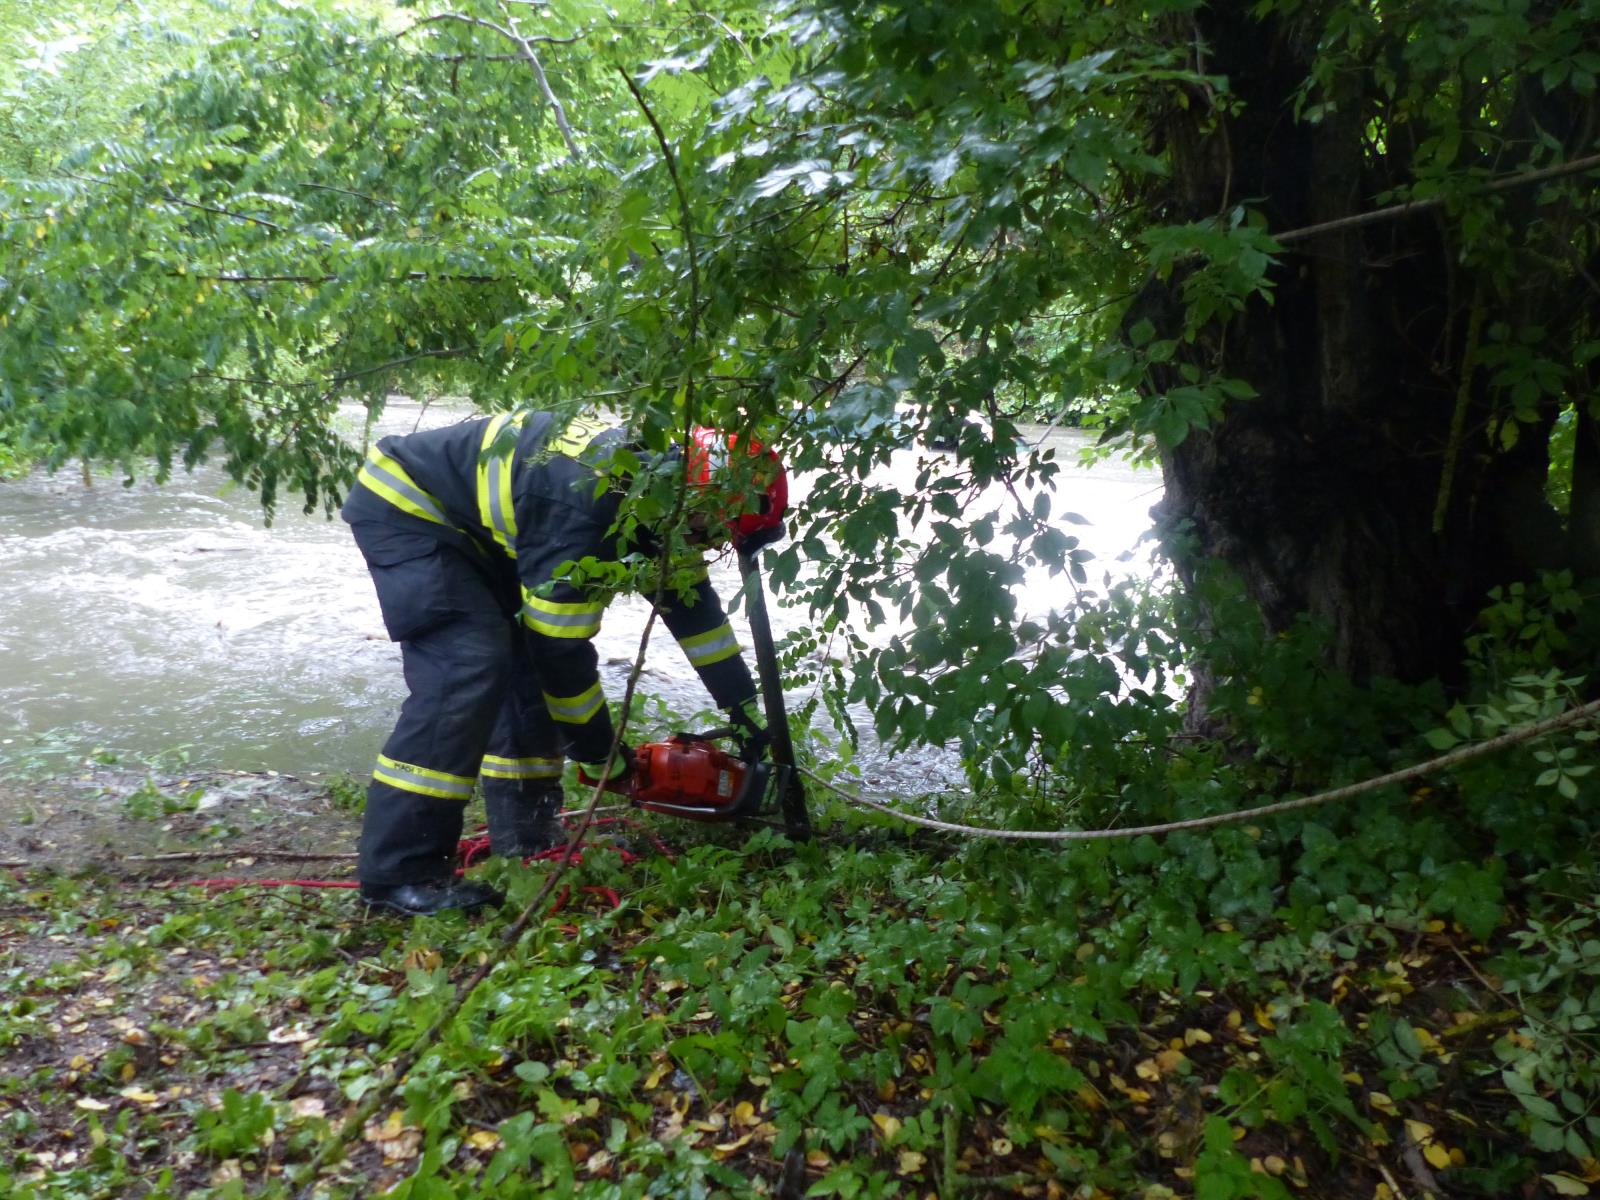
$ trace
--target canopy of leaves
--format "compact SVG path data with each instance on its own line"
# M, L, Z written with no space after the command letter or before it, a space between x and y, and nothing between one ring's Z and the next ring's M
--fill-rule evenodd
M1130 590L1088 591L1087 555L1044 495L1058 466L1018 437L1017 418L1087 404L1113 444L1149 453L1215 424L1255 392L1198 352L1248 304L1271 301L1278 250L1252 197L1230 197L1221 213L1184 212L1166 186L1175 155L1211 152L1236 101L1195 35L1196 3L898 3L523 5L474 0L447 11L405 9L389 26L268 1L142 103L136 131L80 150L49 175L7 187L0 279L0 436L58 464L80 455L169 470L217 454L272 507L285 489L330 509L350 482L357 453L341 413L378 409L391 389L467 391L481 407L616 405L659 447L693 421L755 430L812 479L810 494L772 573L848 652L831 697L868 703L885 740L957 740L995 774L1071 755L1083 787L1102 782L1132 730L1160 737L1170 726L1171 623ZM1421 142L1414 181L1372 201L1451 193L1447 219L1485 260L1503 252L1494 204L1473 190L1494 164L1455 165L1473 141L1520 139L1509 162L1555 162L1567 148L1497 122L1497 105L1533 76L1546 92L1593 93L1592 1L1542 15L1505 3L1306 6L1282 0L1254 11L1318 48L1297 109L1276 119L1316 123L1342 105L1368 120L1370 155ZM954 427L956 451L928 459L910 488L866 482L898 447ZM1124 325L1129 300L1152 275L1181 281L1178 323ZM1020 613L1011 587L1029 566L1055 573L1063 592L1048 615ZM1167 140L1177 112L1201 114L1194 146ZM1179 356L1186 361L1171 386L1148 386L1148 371ZM1513 414L1527 380L1512 372L1504 399ZM1540 361L1588 361L1570 345ZM1015 500L977 504L997 484Z

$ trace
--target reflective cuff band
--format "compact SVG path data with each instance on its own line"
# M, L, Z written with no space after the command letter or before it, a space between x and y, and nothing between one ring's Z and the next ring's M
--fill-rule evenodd
M557 602L544 599L523 588L524 605L520 614L521 620L528 628L551 637L577 639L593 637L598 633L605 604L588 602Z
M464 802L471 799L475 784L474 778L454 775L395 760L381 753L373 773L374 780L401 790L428 796Z
M408 514L446 526L451 524L443 508L435 498L415 484L401 465L375 447L368 450L367 460L358 474L358 482Z
M707 632L680 639L680 643L692 666L699 669L738 655L740 647L730 623L726 622Z
M545 704L552 718L557 721L570 724L585 724L604 708L605 700L600 684L597 682L581 694L571 697L557 697L543 692Z
M563 771L565 758L528 757L522 758L509 758L493 755L484 755L480 772L481 776L487 778L519 780L559 780Z
M506 553L514 556L517 533L512 496L512 466L515 447L514 442L498 453L491 450L508 424L520 428L520 420L513 421L511 414L501 414L488 423L481 446L477 474L477 500L479 520Z

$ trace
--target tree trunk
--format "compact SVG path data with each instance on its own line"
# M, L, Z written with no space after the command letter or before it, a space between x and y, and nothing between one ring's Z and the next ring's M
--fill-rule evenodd
M1458 267L1442 221L1424 213L1316 238L1293 246L1275 270L1273 304L1257 302L1193 350L1196 362L1252 384L1260 397L1231 403L1220 422L1163 454L1166 494L1158 514L1181 577L1192 586L1207 563L1224 563L1236 573L1275 634L1307 614L1331 630L1331 663L1358 680L1452 678L1460 669L1462 641L1491 584L1562 562L1566 544L1543 493L1551 406L1507 449L1490 441L1496 431L1485 374L1472 364L1494 298ZM1300 228L1371 209L1374 195L1404 179L1378 178L1364 135L1369 115L1354 94L1315 124L1294 118L1294 95L1308 73L1316 36L1271 18L1256 21L1246 6L1220 5L1203 10L1196 34L1207 55L1204 69L1226 76L1244 108L1226 121L1225 137L1205 131L1190 111L1174 115L1170 204L1178 218L1202 220L1246 199L1260 205L1275 231ZM1175 282L1149 288L1131 319L1173 310ZM1377 167L1405 174L1393 151ZM1151 385L1165 390L1174 380L1152 374Z

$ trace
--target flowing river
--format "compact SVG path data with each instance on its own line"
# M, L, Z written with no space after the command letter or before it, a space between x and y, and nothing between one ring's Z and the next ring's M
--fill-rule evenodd
M397 648L387 640L366 570L341 520L302 515L290 497L269 529L253 492L231 487L219 470L203 468L159 486L103 477L87 488L75 471L0 483L0 765L14 749L47 733L143 755L185 750L192 761L222 768L302 775L367 771L404 695ZM1085 434L1040 428L1023 432L1055 446L1061 466L1052 512L1076 511L1092 524L1064 527L1097 555L1089 576L1149 570L1144 548L1125 564L1117 556L1135 550L1160 492L1159 474L1113 462L1079 466ZM611 605L597 642L607 694L620 699L648 610L642 600L622 597ZM652 647L639 687L683 715L709 704L681 653L664 633ZM932 777L927 756L892 761L874 744L866 721L858 763L869 781L893 790L953 782L948 761ZM459 415L393 400L382 418L381 433L457 419ZM1066 583L1039 571L1025 581L1022 608L1037 613L1061 601ZM909 487L924 450L906 450L882 474L882 481ZM809 623L805 610L770 604L776 636ZM732 559L718 562L711 575L726 600L738 589Z

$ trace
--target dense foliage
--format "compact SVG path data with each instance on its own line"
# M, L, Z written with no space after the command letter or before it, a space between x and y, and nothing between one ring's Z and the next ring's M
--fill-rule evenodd
M94 819L129 845L199 854L203 860L126 863L109 875L0 874L7 930L0 954L0 1191L42 1200L97 1196L403 1196L1008 1196L1222 1200L1423 1196L1585 1195L1600 1178L1595 991L1600 982L1594 866L1571 853L1593 830L1558 788L1528 790L1526 757L1488 760L1444 786L1251 826L1044 851L831 822L816 846L660 825L601 833L553 913L506 946L502 923L360 921L342 892L153 885L148 875L272 877L285 865L239 852L315 847L337 824L301 793L287 806L265 778L257 797L194 811L211 784L201 772L153 769L146 784L94 794L80 779L115 780L104 755L73 770L74 811L52 819L49 790L27 814L42 839ZM306 1166L485 960L494 969L337 1161L310 1177ZM1162 816L1245 802L1252 775L1205 754L1188 758L1152 803ZM551 868L547 863L487 870L527 904ZM3 749L14 772L43 747ZM652 833L675 843L673 855L650 851Z
M468 394L480 407L612 405L661 447L693 420L751 429L780 447L808 482L791 543L767 556L775 582L819 618L785 660L836 712L864 703L885 741L956 743L980 787L965 815L1012 825L1163 820L1238 808L1257 795L1346 782L1558 710L1583 694L1600 631L1587 577L1600 572L1594 171L1597 2L1096 2L470 3L359 14L267 0L133 26L123 8L54 30L26 3L0 16L0 37L38 65L0 75L0 461L107 462L160 477L209 456L263 495L330 511L351 480L366 419L391 392ZM401 1195L505 1194L582 1184L596 1195L756 1194L798 1176L812 1194L1347 1195L1564 1193L1598 1182L1592 743L1588 733L1482 763L1432 787L1252 826L1049 853L863 834L796 853L766 839L623 868L596 854L579 882L627 885L630 907L535 930L512 948L440 923L379 935L327 899L175 904L170 893L4 883L19 933L0 978L0 1043L34 1066L0 1086L1 1183L53 1195L286 1192L284 1177L442 1008L479 953L506 955L330 1191L406 1176ZM1048 488L1059 466L1018 434L1023 417L1081 420L1166 473L1163 545L1181 585L1103 584ZM124 1045L57 1062L85 992L153 1014ZM206 35L126 69L74 42L114 27L129 47L189 27ZM240 832L154 787L126 801L134 818L191 819L206 846ZM174 946L209 963L179 1001L127 990L177 970ZM1048 611L1023 611L1014 586L1031 569L1060 582ZM316 1039L292 1071L260 1063L304 1036ZM1321 233L1306 229L1405 202L1413 209ZM1191 739L1202 715L1235 736L1226 747ZM897 487L873 472L908 452L916 469ZM532 896L534 873L502 870L518 899Z
M888 740L955 740L996 776L1071 753L1090 792L1131 731L1165 737L1175 663L1170 614L1088 590L1087 555L1046 492L1056 464L1017 437L1017 415L1088 410L1113 445L1159 456L1168 470L1167 539L1203 626L1217 619L1204 573L1232 566L1274 635L1309 611L1329 629L1339 666L1422 681L1460 662L1462 626L1490 585L1577 563L1567 554L1512 561L1486 531L1554 527L1541 465L1564 407L1582 459L1592 427L1580 397L1597 342L1583 294L1592 189L1576 176L1486 193L1484 177L1582 156L1595 76L1588 4L1535 13L1515 6L1261 6L1219 24L1191 5L770 5L473 7L373 24L269 2L141 104L138 130L7 190L7 253L0 296L0 438L56 465L78 456L171 468L217 454L272 507L285 490L329 508L349 483L356 451L337 426L342 404L380 405L390 389L468 391L481 406L615 404L658 446L694 420L758 428L813 482L776 577L819 614L842 697L868 703ZM1393 401L1349 378L1355 355L1393 364L1401 330L1336 322L1356 296L1323 276L1323 241L1286 255L1272 231L1332 210L1292 203L1340 161L1339 212L1443 196L1431 217L1384 223L1386 243L1449 259L1451 297L1436 315L1441 343L1400 371ZM902 489L866 479L895 449L933 434L955 444ZM1031 564L1059 573L1062 594L1049 613L1020 613L1011 587ZM1330 361L1310 392L1284 383L1317 341ZM1538 474L1536 493L1506 484L1501 465ZM1270 169L1279 127L1305 144ZM1273 71L1223 73L1255 47ZM1388 403L1420 416L1408 427L1371 415ZM1297 445L1322 447L1329 470L1312 470ZM1221 672L1199 663L1203 705Z

